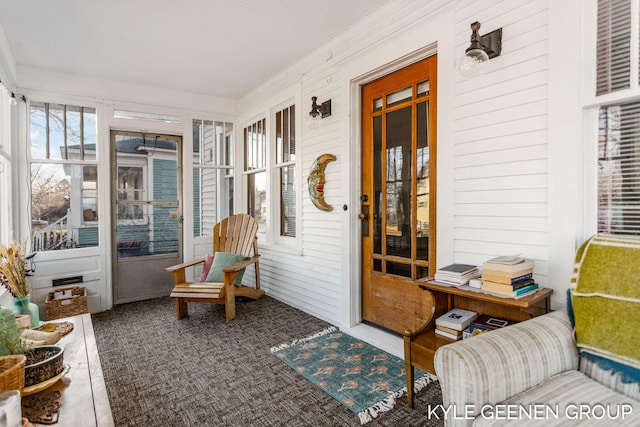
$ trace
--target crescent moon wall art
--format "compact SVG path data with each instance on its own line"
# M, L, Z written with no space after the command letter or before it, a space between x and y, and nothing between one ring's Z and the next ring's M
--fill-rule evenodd
M336 160L336 156L332 154L322 154L313 162L307 181L310 198L313 204L319 209L323 211L332 211L333 207L325 202L324 197L325 169L328 163Z

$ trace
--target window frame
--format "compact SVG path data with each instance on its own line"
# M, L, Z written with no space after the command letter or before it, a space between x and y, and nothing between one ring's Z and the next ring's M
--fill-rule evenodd
M264 172L266 176L266 195L267 215L264 231L259 232L261 238L260 243L288 253L301 254L301 228L303 181L301 168L300 143L296 143L296 152L295 160L287 162L277 162L276 123L276 114L290 107L294 107L293 120L296 138L299 142L302 127L300 97L295 94L279 102L273 104L267 108L260 109L261 112L253 114L250 118L243 121L239 128L242 144L242 159L241 164L243 180L243 188L245 192L244 203L244 211L248 212L249 183L248 175ZM280 169L286 166L294 166L295 209L296 215L295 236L282 236L280 229L280 217L281 213L280 202ZM245 131L247 127L263 119L265 120L266 154L265 168L247 170Z
M601 108L640 102L640 0L631 0L630 63L629 69L630 79L630 84L628 88L620 89L598 95L597 91L598 43L598 0L590 0L584 3L582 10L582 20L584 27L584 41L582 55L587 65L584 73L583 100L583 116L585 129L584 146L584 215L583 236L590 236L598 232L600 212L598 200L600 195L599 186L599 117Z
M277 114L282 112L286 109L294 108L293 115L293 128L295 137L299 135L299 107L296 107L295 99L289 99L278 104L271 109L269 116L272 123L271 128L271 136L273 143L268 146L268 150L271 154L272 161L267 160L268 165L271 169L271 178L273 194L271 199L272 207L270 216L273 220L273 240L279 243L289 246L294 246L300 233L299 227L300 221L301 206L300 202L301 198L300 192L302 187L299 166L299 155L297 155L298 146L294 150L294 160L283 162L279 162L278 156L277 129L276 120ZM282 191L280 180L280 172L283 168L293 166L294 174L294 181L293 186L295 193L294 207L296 216L294 235L292 236L283 235L281 219L282 214L281 209ZM296 138L292 141L296 144Z
M63 167L70 167L77 166L81 168L88 166L95 166L97 175L96 184L96 212L100 211L101 194L109 189L100 184L100 160L103 141L100 134L101 128L101 115L100 106L85 100L75 99L53 99L46 96L40 96L27 99L25 113L26 127L31 133L32 123L32 104L50 104L68 107L78 107L82 117L81 134L83 138L80 144L80 152L84 158L76 158L68 152L65 140L65 149L67 158L57 158L46 155L40 158L33 157L31 138L26 139L27 180L32 181L32 165L59 165ZM95 245L87 246L77 246L66 248L45 250L40 248L39 252L52 253L71 250L95 250L101 246L104 238L99 221L84 221L82 209L82 185L79 186L80 204L77 208L81 211L75 214L72 218L80 218L77 229L89 227L98 229L98 240ZM85 155L85 147L87 136L85 129L84 119L85 109L92 109L95 122L95 150L93 155ZM30 244L33 244L32 207L31 203L33 190L30 186L27 194L28 206L28 220L27 228L30 239Z
M192 171L198 170L200 180L204 171L212 171L222 174L223 179L228 182L231 177L233 184L232 191L233 199L229 201L220 191L220 183L216 183L216 216L214 224L226 217L236 212L235 201L237 194L237 176L235 168L237 148L235 144L237 124L232 121L193 117L191 120L192 132L196 122L200 123L198 157L196 159L192 148L189 155ZM209 228L203 226L202 186L200 182L198 186L200 193L198 199L200 203L198 211L200 216L199 220L200 234L196 236L194 223L191 232L193 238L210 237L213 230L213 225ZM209 161L203 153L206 141L204 125L211 122L212 130L212 141L215 149L222 151L214 153ZM223 139L219 142L216 130L219 123L222 127L231 126L231 130L223 132ZM195 211L195 197L192 206ZM227 183L224 188L228 188Z

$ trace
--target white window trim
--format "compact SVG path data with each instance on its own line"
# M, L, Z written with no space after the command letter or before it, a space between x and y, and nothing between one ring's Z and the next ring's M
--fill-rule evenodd
M274 106L270 109L268 122L271 122L267 125L268 133L268 149L267 162L269 171L267 180L268 186L272 193L269 197L269 207L268 223L270 218L272 227L266 228L271 235L269 240L277 244L286 246L293 249L298 249L299 238L301 231L301 213L302 205L301 201L302 181L299 152L300 140L299 134L301 127L301 106L296 101L294 96ZM283 236L280 233L280 203L279 172L282 167L290 165L294 165L296 197L295 210L296 208L296 224L295 237ZM275 117L277 113L292 106L295 106L294 121L296 140L295 161L277 164L275 128Z
M236 140L242 142L235 146L241 148L236 151L236 165L242 180L238 184L242 190L238 194L240 207L236 212L247 212L247 176L249 172L245 171L245 151L244 128L266 117L265 128L267 141L266 160L267 167L263 169L254 169L250 173L266 171L267 207L266 233L258 233L260 245L271 250L298 256L302 256L302 198L305 193L305 178L301 167L302 163L301 147L303 138L302 131L302 113L307 107L301 103L300 84L296 84L280 91L283 101L269 104L267 107L266 102L256 106L246 117L239 120L236 132ZM296 149L295 172L297 181L296 186L296 237L280 236L279 229L274 228L279 222L279 199L274 196L274 185L278 184L275 165L274 121L276 112L295 105Z
M640 0L631 0L630 88L596 96L596 72L597 62L596 57L597 35L597 0L589 0L581 3L581 20L584 29L582 34L583 78L584 83L583 90L584 150L583 154L584 166L583 178L584 186L584 218L582 238L586 239L596 233L598 228L598 127L598 111L601 106L631 102L640 100L639 64L640 32Z

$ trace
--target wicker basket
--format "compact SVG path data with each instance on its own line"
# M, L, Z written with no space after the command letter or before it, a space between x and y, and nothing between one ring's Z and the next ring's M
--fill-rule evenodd
M22 393L24 388L25 376L25 370L26 356L22 355L9 355L0 357L0 392L12 390L18 390Z
M50 291L45 301L46 320L53 320L65 317L88 313L87 298L87 292L85 287L75 287L56 289L54 293ZM55 293L56 292L68 291L72 291L71 297L55 298Z

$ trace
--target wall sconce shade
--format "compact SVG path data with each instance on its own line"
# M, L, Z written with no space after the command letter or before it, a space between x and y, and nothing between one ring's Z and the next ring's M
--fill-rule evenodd
M461 74L466 77L471 77L481 73L484 67L484 63L490 59L499 56L501 52L502 42L502 27L480 37L479 31L481 24L477 21L471 24L471 28L472 32L469 46L465 51L465 57L461 59L458 67Z
M313 95L312 99L312 103L311 110L309 114L311 117L316 118L319 114L322 119L331 115L331 101L330 99L324 102L319 105L317 103L317 97Z
M16 96L14 92L11 92L11 95L9 99L9 104L10 106L14 106L17 105L17 101Z

